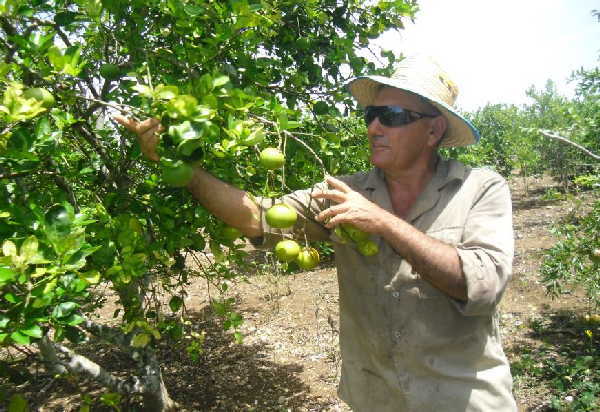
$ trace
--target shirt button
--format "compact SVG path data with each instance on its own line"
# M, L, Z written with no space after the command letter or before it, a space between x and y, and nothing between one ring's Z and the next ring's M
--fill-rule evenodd
M399 296L399 292L396 291L392 293L392 295L394 298L398 298Z

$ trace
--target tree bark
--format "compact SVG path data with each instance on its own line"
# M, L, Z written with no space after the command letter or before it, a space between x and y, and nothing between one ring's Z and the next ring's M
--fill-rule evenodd
M566 138L546 130L539 130L541 134L547 137L564 142L573 146L587 154L589 156L595 159L600 161L600 156L593 153L584 147Z
M137 358L139 359L141 376L130 376L126 378L120 378L112 374L101 366L84 356L80 355L63 345L53 342L45 336L38 344L43 359L47 364L48 370L53 374L59 374L70 373L87 378L115 392L128 396L141 395L143 400L144 410L151 412L167 412L179 410L177 403L171 399L163 379L159 362L150 348L136 348ZM101 331L109 334L111 338L115 338L114 331L109 328L105 328ZM96 332L100 330L96 324Z

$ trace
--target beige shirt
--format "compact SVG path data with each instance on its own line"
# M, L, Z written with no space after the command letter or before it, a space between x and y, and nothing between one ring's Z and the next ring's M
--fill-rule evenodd
M341 243L334 233L315 221L314 216L329 205L329 201L311 199L309 190L296 191L277 200L287 203L298 211L299 219L293 229L283 231L286 237L292 236L299 240L332 240L334 245L339 287L340 315L340 345L343 366L338 395L356 411L375 412L396 411L443 412L460 411L516 411L509 364L502 350L497 307L512 272L513 247L512 212L509 188L505 180L495 172L485 169L471 169L454 160L440 160L435 175L409 212L407 222L430 236L456 246L467 283L468 301L464 303L452 299L421 278L403 258L378 236L371 236L379 245L380 253L371 257L364 257L351 245ZM392 214L393 209L382 172L376 168L368 172L341 177L349 186ZM263 219L263 246L269 247L282 238L282 230L270 228ZM270 199L257 199L263 212L274 202ZM320 183L314 188L321 188L326 184Z

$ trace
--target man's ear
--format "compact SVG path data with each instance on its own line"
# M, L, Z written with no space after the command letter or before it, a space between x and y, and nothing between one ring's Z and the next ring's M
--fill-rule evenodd
M433 147L437 147L440 141L444 135L446 131L448 123L445 117L440 115L430 120L430 127L428 139L429 144Z

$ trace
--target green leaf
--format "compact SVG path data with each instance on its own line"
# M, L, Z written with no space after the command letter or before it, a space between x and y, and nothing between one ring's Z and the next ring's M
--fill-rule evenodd
M20 302L21 302L22 299L9 292L4 295L5 300L9 302L10 303L16 304Z
M5 256L16 256L17 254L17 250L16 246L13 242L9 240L5 240L2 246L2 251Z
M41 297L35 298L32 304L32 307L37 309L40 308L49 306L51 304L54 297L54 294L46 294L42 296Z
M73 302L64 302L62 303L61 303L55 307L52 313L52 317L57 319L65 317L69 315L80 306L77 303Z
M154 98L164 100L170 100L174 98L179 95L179 89L175 86L169 85L171 86L166 86L160 83L155 89L153 94Z
M37 256L38 248L38 241L36 237L32 235L25 240L21 246L20 250L20 254L24 261L24 263L29 264L32 259Z
M168 116L174 119L191 118L196 114L197 110L198 103L197 99L193 96L189 95L179 95L170 100L167 105L166 110Z
M98 284L100 281L101 277L100 273L96 270L93 270L85 272L81 273L77 273L79 277L84 280L88 283L94 285L94 284Z
M173 313L174 312L178 312L181 308L183 304L184 303L182 298L178 296L174 296L170 299L169 304L169 306Z
M8 406L8 412L25 412L29 411L29 407L28 402L23 396L23 395L17 393L11 396Z
M222 75L213 79L213 83L212 84L213 88L217 88L223 86L228 83L229 83L230 80L228 76L224 75Z
M11 332L10 337L12 341L19 345L26 345L30 344L30 340L29 336L21 334L20 332L16 331L12 333Z
M100 398L101 402L108 406L111 406L115 407L119 405L121 399L121 395L117 393L106 393L100 396Z
M185 4L183 8L186 13L191 17L196 17L201 15L205 12L205 8L201 6L187 3L189 4Z
M136 91L141 95L145 97L151 98L154 96L153 89L150 87L145 85L139 84L137 84L133 86L132 85L132 89Z
M131 342L131 346L134 347L146 347L151 340L151 336L149 334L145 333L138 333L132 338Z
M39 325L33 325L26 328L22 329L19 330L20 333L28 336L40 339L43 335L43 332Z
M70 326L75 326L85 322L85 318L77 314L72 314L64 320L65 323Z
M17 273L12 270L13 269L2 267L0 267L0 282L7 282L11 281L15 279L17 275Z

